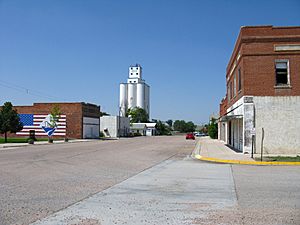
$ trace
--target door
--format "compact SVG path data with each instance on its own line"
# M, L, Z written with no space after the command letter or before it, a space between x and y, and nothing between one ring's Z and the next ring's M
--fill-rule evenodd
M228 130L229 131L228 134L228 144L231 145L232 145L232 137L231 139L232 135L232 123L233 122L229 121L229 125Z

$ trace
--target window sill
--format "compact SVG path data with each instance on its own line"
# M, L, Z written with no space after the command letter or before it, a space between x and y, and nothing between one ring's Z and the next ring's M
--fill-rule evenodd
M274 86L274 89L290 89L293 87L289 85L277 85L279 86Z

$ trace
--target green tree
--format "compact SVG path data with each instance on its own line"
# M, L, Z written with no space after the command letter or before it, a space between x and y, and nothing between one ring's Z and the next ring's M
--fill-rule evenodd
M20 119L16 110L13 109L13 106L11 102L5 102L0 112L0 132L1 134L5 134L5 143L7 143L7 132L15 133L22 130L23 129L23 125L20 121Z
M213 139L219 138L218 137L218 125L216 121L216 119L212 118L208 126L208 135Z
M195 131L195 127L196 127L194 123L190 121L188 122L183 121L185 120L176 120L173 125L174 130L178 131L182 133L191 132Z
M130 117L130 122L133 123L144 123L148 122L149 117L146 111L143 109L139 107L136 107L128 109L127 114L128 117Z
M100 117L105 116L109 116L111 115L105 112L100 112Z
M190 122L187 122L185 126L186 132L194 132L196 127L196 126L192 121L188 121Z
M173 125L173 120L170 119L165 122L168 124L171 129Z
M171 134L171 130L169 126L168 126L163 123L161 122L163 121L158 120L156 124L156 128L158 132L159 135L169 135Z
M53 128L57 126L57 123L61 114L60 108L59 105L55 104L52 109L50 115L51 113L50 126L51 127Z
M176 120L173 125L173 128L175 131L184 132L183 129L184 131L185 121L183 120Z

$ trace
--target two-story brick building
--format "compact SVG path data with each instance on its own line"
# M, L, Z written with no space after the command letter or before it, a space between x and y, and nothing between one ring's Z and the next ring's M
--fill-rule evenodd
M220 106L219 133L219 139L224 141L235 149L245 153L250 153L252 146L252 135L253 137L255 150L259 154L261 147L262 134L264 131L263 150L265 154L300 154L300 43L300 27L247 26L241 28L240 33L238 37L231 57L226 70L226 80L227 94L222 100Z

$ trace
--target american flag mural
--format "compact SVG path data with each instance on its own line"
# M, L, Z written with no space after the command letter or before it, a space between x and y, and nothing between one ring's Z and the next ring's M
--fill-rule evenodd
M44 129L42 128L42 124L49 115L31 114L19 114L20 120L23 124L23 129L19 132L15 133L18 135L24 135L28 136L30 130L34 130L36 136L48 136ZM57 127L52 136L65 136L66 134L66 115L60 115L60 116L57 123L56 121Z

